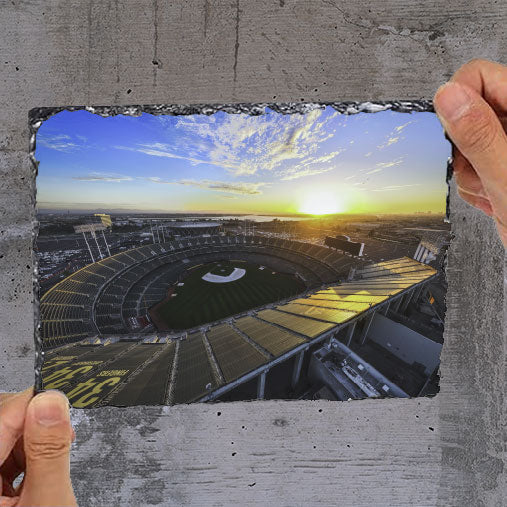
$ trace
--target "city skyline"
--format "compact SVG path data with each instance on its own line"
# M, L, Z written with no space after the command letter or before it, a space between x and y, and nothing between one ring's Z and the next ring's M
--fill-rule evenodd
M447 189L445 180L446 162L452 152L434 113L397 113L390 111L345 116L327 107L304 114L281 115L266 108L266 114L258 116L222 113L186 116L154 116L143 113L140 117L119 116L104 118L85 111L63 111L43 123L37 134L36 158L40 162L37 180L37 204L39 209L82 211L89 209L120 212L277 214L388 213L445 212Z

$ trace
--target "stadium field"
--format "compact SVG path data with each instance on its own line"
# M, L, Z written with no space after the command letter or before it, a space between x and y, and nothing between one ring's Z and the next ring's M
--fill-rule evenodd
M306 288L303 282L291 274L274 272L270 268L261 269L261 266L244 262L225 261L197 266L189 270L187 276L181 280L185 285L180 286L176 284L171 287L167 298L150 309L152 319L160 330L178 330L185 329L221 319L256 307L283 299L303 292ZM233 272L235 267L246 271L240 279L225 283L215 283L206 281L201 278L208 273L221 276L227 276Z

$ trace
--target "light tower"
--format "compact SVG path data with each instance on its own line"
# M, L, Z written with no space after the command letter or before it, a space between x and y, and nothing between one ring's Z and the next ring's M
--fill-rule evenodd
M96 232L103 231L107 228L101 223L96 223L94 224L85 224L74 226L75 233L82 233L86 244L88 248L92 262L96 262L94 257L89 243L86 236L86 233L89 233L90 235L95 241L98 251L101 260L105 257L102 253L98 242ZM109 248L106 241L104 235L104 239L108 253L109 253Z

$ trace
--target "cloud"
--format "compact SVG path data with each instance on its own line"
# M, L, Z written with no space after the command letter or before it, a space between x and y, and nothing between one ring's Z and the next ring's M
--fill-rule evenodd
M68 152L80 149L82 147L71 140L73 139L68 135L64 134L52 135L47 135L41 133L36 136L36 143L41 146L58 151L63 152Z
M393 131L387 136L387 140L382 144L377 146L378 149L383 149L389 146L398 142L401 138L399 134L409 125L416 122L414 121L416 120L410 120L404 124L394 127Z
M376 164L376 166L382 168L382 169L387 168L394 166L399 165L404 161L403 157L401 157L399 158L391 161L385 162L380 162Z
M281 180L288 180L297 179L302 177L325 173L337 168L335 165L325 165L330 161L336 157L346 149L340 149L325 155L318 157L309 157L294 166L288 168L278 172L278 175ZM315 168L311 168L308 166L312 166L320 164L322 167Z
M115 174L111 174L97 173L95 172L85 176L75 176L71 178L79 181L88 181L113 182L117 183L125 181L132 181L133 179L132 177L123 175Z
M261 194L262 193L259 188L266 185L266 183L260 182L253 183L245 182L237 182L233 183L207 180L202 180L198 181L192 180L181 180L176 183L183 185L186 185L217 191L225 192L234 194L249 195Z
M402 164L403 160L403 156L399 158L391 161L385 162L380 162L376 164L375 168L365 173L368 174L373 174L382 171L387 168L395 166Z
M395 128L394 130L398 133L399 133L405 128L412 123L414 123L414 120L411 120L404 124L396 127Z
M383 149L389 146L398 142L400 138L399 136L395 137L389 137L389 138L384 144L380 145L377 146L378 149Z
M368 152L370 153L366 153L365 156L366 157L370 157L372 154L372 152Z
M122 146L115 146L113 148L137 152L152 156L171 158L190 161L192 165L203 164L207 164L218 165L222 167L227 167L234 170L234 166L225 166L206 159L202 159L184 155L179 155L170 151L169 145L161 143L153 143L149 144L140 144L137 148Z
M290 180L297 179L302 177L311 176L328 172L334 168L329 166L328 168L316 169L303 169L293 172L288 172L280 179L285 181Z
M117 146L116 148L137 151L147 155L187 160L194 164L205 163L221 167L235 176L248 175L277 170L283 173L301 163L305 166L311 163L326 163L317 154L325 141L334 136L334 130L329 128L329 122L340 113L335 112L327 115L323 115L323 110L318 108L304 114L283 115L272 113L256 116L241 114L222 114L218 116L195 115L178 117L175 124L174 119L162 119L162 123L172 130L178 129L177 142L170 145L161 143L145 144L132 147Z
M393 191L408 187L420 186L422 184L408 184L404 185L392 185L376 189L372 189L372 191L378 191L376 192L383 191Z
M380 162L376 165L383 167L384 168L386 168L402 164L404 160L403 156L399 158L392 161L386 162Z
M190 186L215 191L243 195L254 195L262 193L260 188L268 184L264 182L258 182L254 183L248 182L226 182L203 179L205 180L181 180L171 181L163 180L158 177L147 177L146 180L159 184L172 184Z

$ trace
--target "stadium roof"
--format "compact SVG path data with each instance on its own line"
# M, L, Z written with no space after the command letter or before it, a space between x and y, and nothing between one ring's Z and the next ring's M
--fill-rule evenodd
M90 407L104 405L178 404L215 399L240 384L258 376L275 365L288 359L331 336L339 329L381 308L426 283L438 273L434 268L408 258L402 258L369 266L360 271L357 279L311 292L304 297L295 298L285 303L239 315L212 326L205 326L183 337L172 338L166 335L141 335L137 341L112 341L125 338L121 336L94 340L102 345L76 344L49 351L43 367L44 387L62 389L75 407Z

